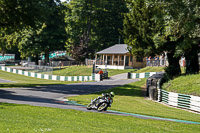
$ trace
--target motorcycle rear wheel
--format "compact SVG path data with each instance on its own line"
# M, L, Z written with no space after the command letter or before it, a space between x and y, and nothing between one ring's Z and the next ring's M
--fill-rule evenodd
M108 105L108 103L104 102L102 103L98 106L97 111L99 111L99 112L104 110L107 109Z

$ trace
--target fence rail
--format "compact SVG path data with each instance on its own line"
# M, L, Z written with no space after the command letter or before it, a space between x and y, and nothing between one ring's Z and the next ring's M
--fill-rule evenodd
M67 81L100 81L100 75L98 74L93 74L90 76L65 76L51 75L38 73L25 71L11 68L2 66L0 66L0 70L13 73L22 75L32 77L43 79L52 80Z
M127 75L131 75L127 78L133 79L140 78L147 78L155 74L160 73L162 72L147 72L145 73L131 73Z
M146 66L168 66L168 61L163 59L164 60L156 60L152 59L150 60L146 60Z
M192 111L200 112L200 97L196 96L182 94L178 93L171 92L165 91L167 90L158 89L158 101L173 106L185 109L194 110Z

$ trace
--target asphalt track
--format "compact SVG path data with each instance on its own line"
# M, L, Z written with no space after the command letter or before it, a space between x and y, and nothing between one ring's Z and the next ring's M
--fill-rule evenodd
M49 107L65 109L72 109L81 111L94 112L98 112L93 110L92 111L88 111L85 106L74 103L69 103L64 101L65 97L80 95L92 93L100 91L130 83L138 81L140 79L132 79L126 80L127 74L121 74L111 77L111 79L102 81L100 82L88 82L72 84L63 85L59 85L43 86L39 87L19 88L0 88L0 102L9 103L22 104L26 104L36 106ZM123 112L114 111L112 110L107 110L109 111L100 112L103 113L117 115L127 116L131 116L144 119L163 120L167 121L171 121L190 124L200 124L200 123L196 122L179 120L173 119L162 118L158 117L148 116Z

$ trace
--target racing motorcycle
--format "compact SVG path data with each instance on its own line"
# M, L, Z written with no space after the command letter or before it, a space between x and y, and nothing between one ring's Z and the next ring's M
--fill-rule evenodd
M105 93L101 94L104 96L96 98L90 101L92 102L89 104L88 103L87 110L89 110L94 109L100 112L101 111L106 111L109 106L110 108L113 102L114 92L109 93L111 94L108 93L104 94Z

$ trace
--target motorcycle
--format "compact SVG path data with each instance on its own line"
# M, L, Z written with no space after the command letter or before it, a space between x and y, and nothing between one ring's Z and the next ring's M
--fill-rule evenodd
M103 97L99 97L94 99L93 101L92 99L90 104L88 104L87 109L88 110L94 109L100 112L102 111L106 111L109 106L110 108L113 102L112 96L111 96L107 94L103 94L102 93Z

